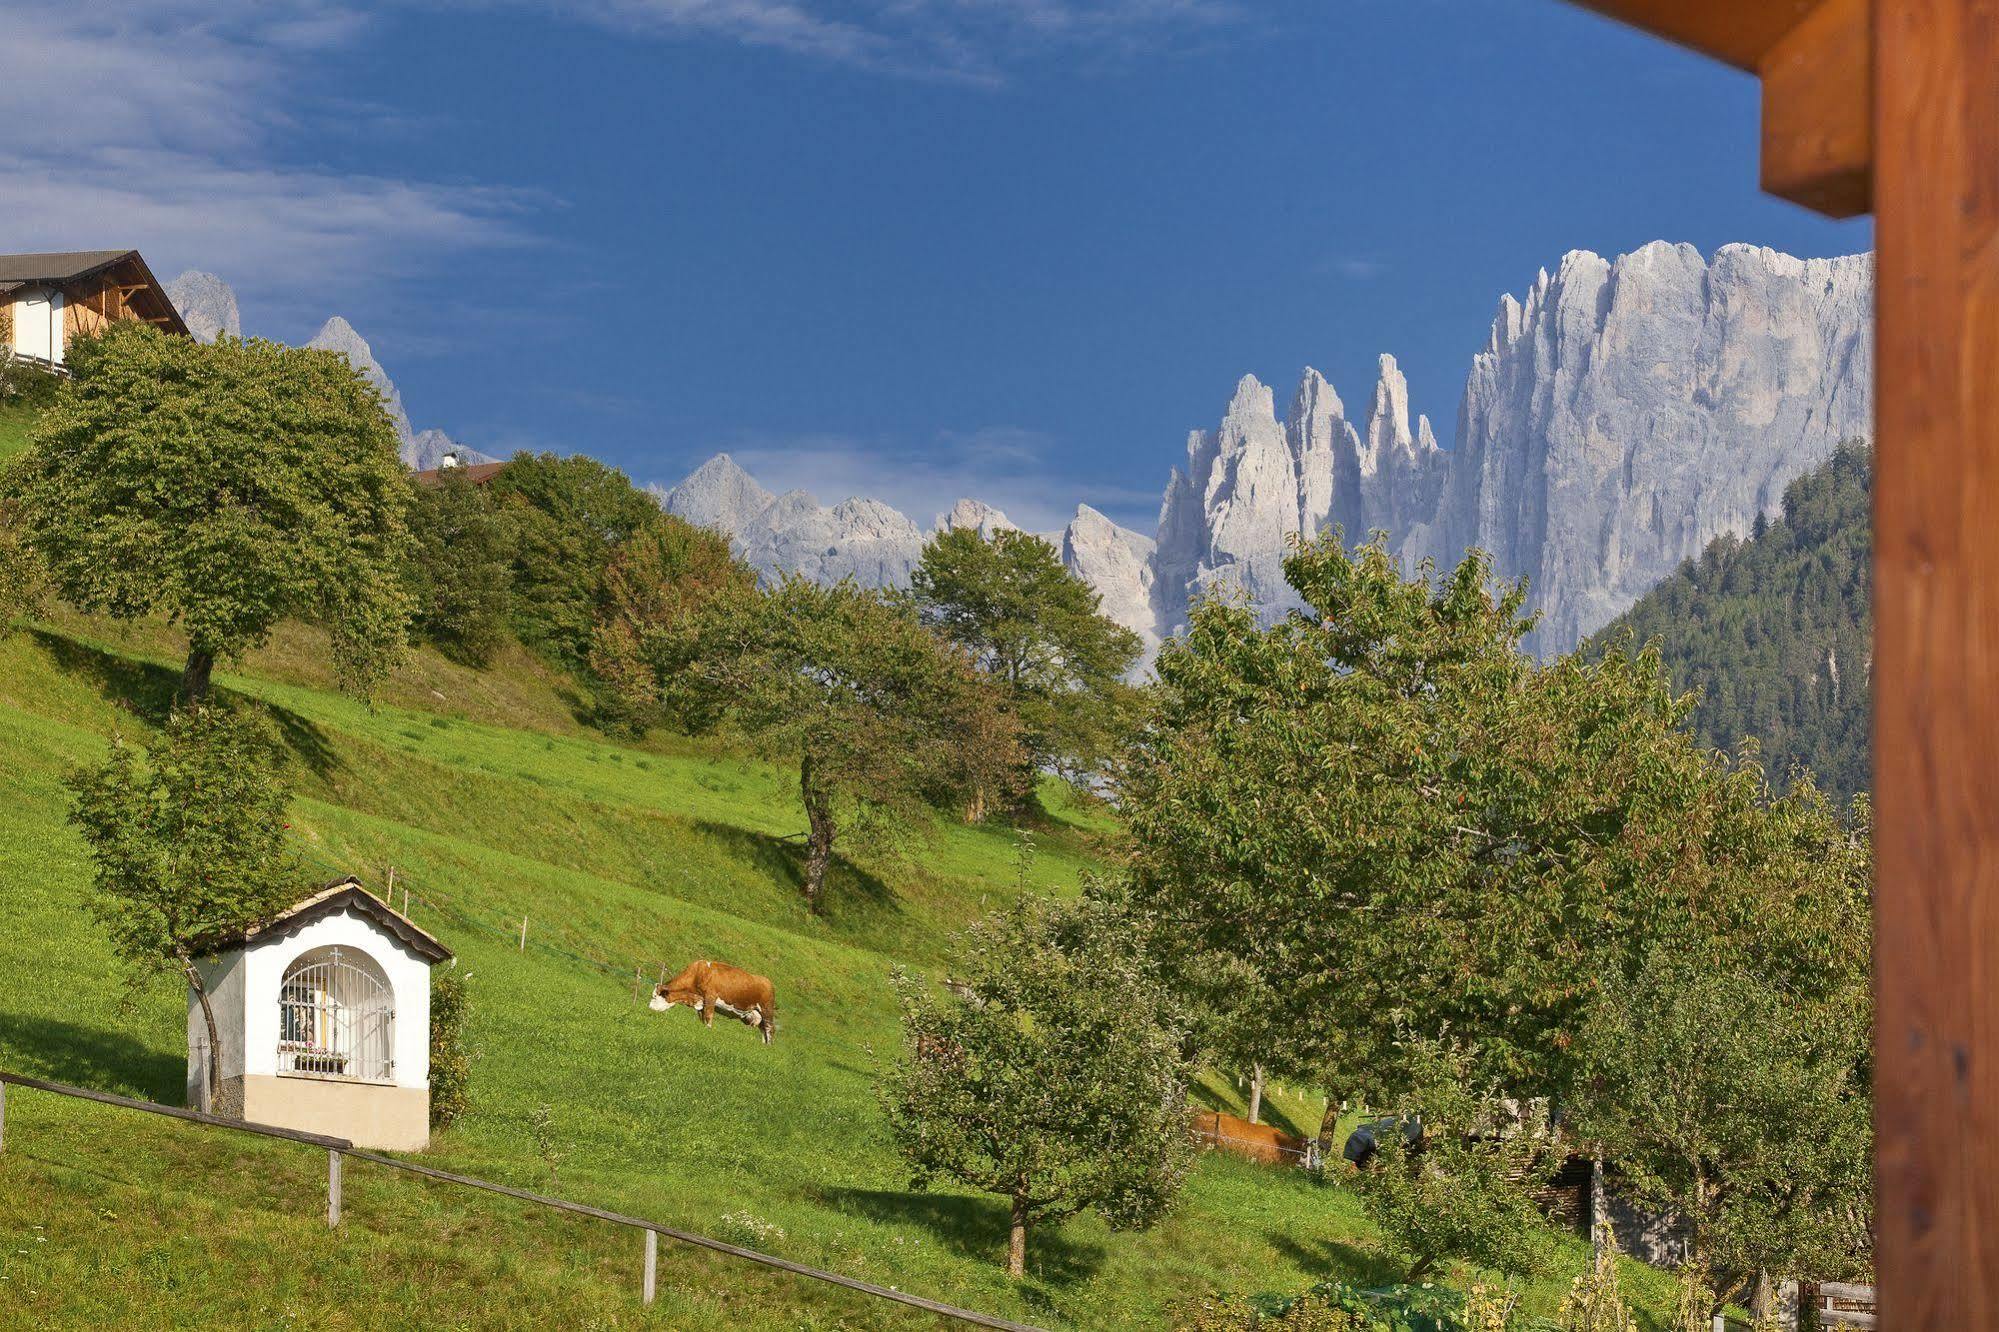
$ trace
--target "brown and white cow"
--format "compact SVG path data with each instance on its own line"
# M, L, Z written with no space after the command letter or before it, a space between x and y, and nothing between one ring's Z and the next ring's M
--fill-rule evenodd
M772 1043L775 1027L774 987L769 979L725 963L697 959L672 979L657 986L649 1005L653 1011L663 1012L677 1004L691 1006L706 1026L712 1027L717 1010L759 1030L766 1045Z

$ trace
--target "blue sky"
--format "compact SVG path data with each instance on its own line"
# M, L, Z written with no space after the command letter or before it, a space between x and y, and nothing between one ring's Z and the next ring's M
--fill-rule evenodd
M333 312L354 322L398 381L413 419L494 453L521 447L589 451L646 480L672 481L716 450L731 450L770 487L882 495L925 523L960 492L993 501L1030 526L1057 523L1080 499L1148 532L1188 429L1212 424L1244 371L1288 392L1307 363L1324 370L1357 414L1371 393L1376 355L1393 352L1448 447L1466 369L1502 292L1520 291L1571 247L1617 254L1660 236L1712 248L1739 239L1815 256L1867 248L1866 224L1829 224L1755 192L1756 86L1552 0L1269 0L495 0L350 6L333 0L120 0L62 7L1 2L0 250L140 246L161 274L206 267L237 286L249 332L300 340Z

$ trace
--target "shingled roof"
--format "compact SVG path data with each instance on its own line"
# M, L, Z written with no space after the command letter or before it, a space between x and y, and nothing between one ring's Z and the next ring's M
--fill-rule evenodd
M35 253L0 255L0 284L15 285L31 282L71 282L91 275L138 253L128 250Z
M328 884L317 893L261 923L216 939L217 946L225 947L291 935L318 920L352 910L382 926L418 956L433 964L452 959L453 951L363 887L358 879L351 876Z
M166 290L135 249L28 253L0 255L0 296L29 285L70 286L117 267L129 264L128 278L135 277L142 286L133 290L138 302L134 309L140 318L184 336L190 332Z

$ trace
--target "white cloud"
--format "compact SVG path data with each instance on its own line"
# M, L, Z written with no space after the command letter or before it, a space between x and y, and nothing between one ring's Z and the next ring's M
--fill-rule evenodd
M390 281L440 251L522 241L521 214L546 202L524 192L324 170L287 161L283 149L303 117L312 114L306 67L350 47L369 27L361 11L319 0L214 0L126 0L87 5L23 5L0 0L0 125L0 205L10 250L140 247L163 279L188 266L219 270L240 290L256 329L325 313L328 300L358 284Z
M1388 267L1383 261L1363 257L1350 256L1319 260L1313 267L1321 275L1336 276L1353 281L1369 281L1383 274Z
M592 0L554 4L546 0L510 0L567 17L660 36L698 36L788 51L830 62L883 73L988 84L1002 82L1011 66L1052 52L1127 57L1212 31L1243 16L1235 0ZM505 0L472 0L476 3L509 3Z
M1160 489L1094 483L1061 474L1056 462L1062 452L1056 440L1032 430L1001 426L962 432L946 431L921 448L840 435L744 436L719 447L767 488L778 493L801 488L828 505L856 496L882 500L904 513L926 530L960 498L976 498L999 508L1019 527L1044 534L1058 532L1073 517L1077 503L1087 503L1116 520L1149 535L1156 523ZM703 459L690 459L689 470ZM669 485L679 477L661 478Z

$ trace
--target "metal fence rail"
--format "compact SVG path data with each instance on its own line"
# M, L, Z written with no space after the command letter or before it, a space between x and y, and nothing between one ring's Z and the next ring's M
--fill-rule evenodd
M328 1226L339 1226L342 1214L342 1165L345 1157L643 1231L642 1299L651 1304L656 1288L657 1241L660 1236L969 1324L1009 1332L1044 1332L1036 1327L980 1313L787 1260L652 1221L358 1149L345 1139L241 1121L7 1072L0 1069L0 1153L6 1148L6 1086L15 1086L318 1147L328 1150Z

